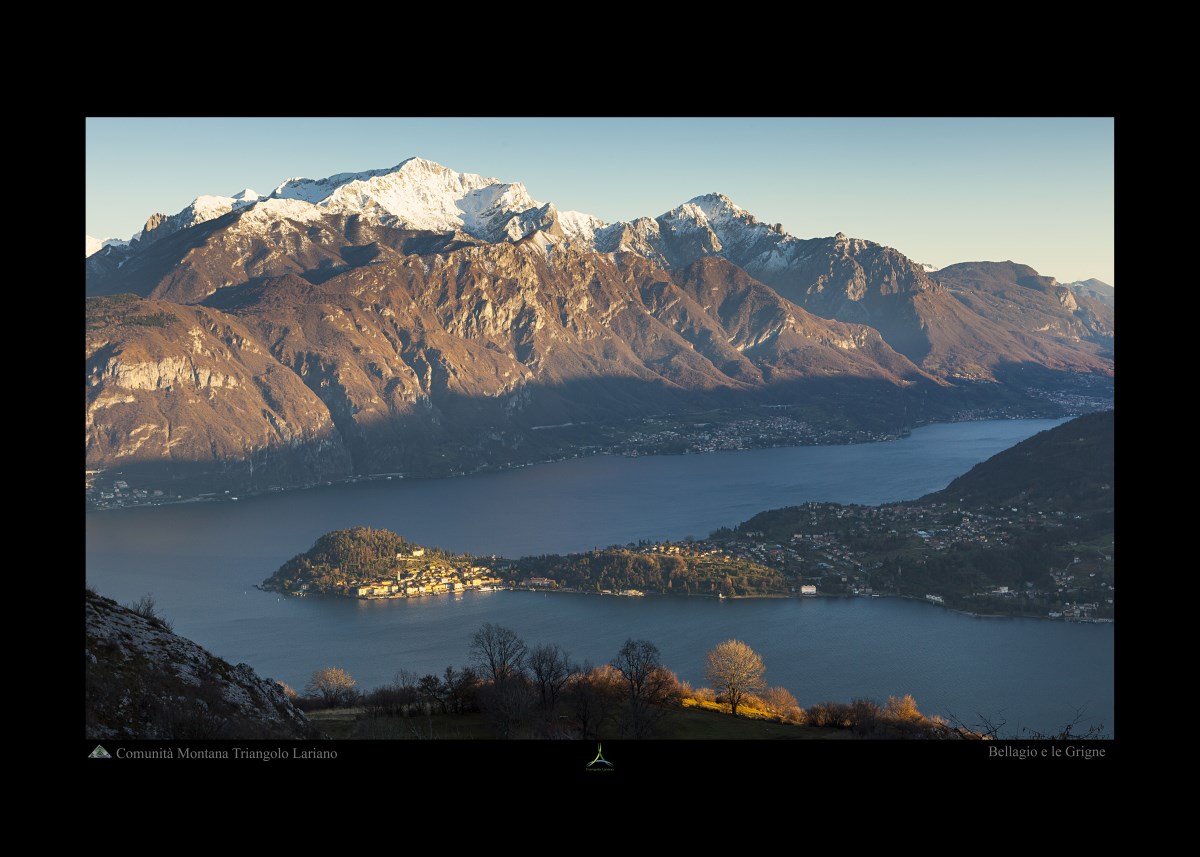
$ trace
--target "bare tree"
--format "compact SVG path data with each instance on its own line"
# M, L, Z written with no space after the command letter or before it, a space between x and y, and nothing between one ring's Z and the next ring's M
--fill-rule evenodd
M624 726L626 733L635 738L645 738L654 734L656 723L665 712L663 706L677 690L678 682L674 675L663 667L659 651L654 644L646 640L634 640L629 638L623 646L611 666L619 672L627 690L628 702Z
M529 653L528 664L535 685L539 691L543 708L548 711L552 711L557 703L562 688L575 670L570 666L567 655L558 645L546 644L535 648Z
M473 668L465 667L457 671L452 666L448 666L444 674L443 683L447 696L447 702L454 713L460 714L475 708L479 685L479 679Z
M618 670L627 686L630 698L637 699L644 698L650 689L650 679L654 672L662 666L660 652L651 641L628 638L612 663L613 667Z
M708 652L705 671L706 679L730 703L732 716L736 717L738 705L748 693L763 690L766 686L763 676L765 669L761 656L743 642L736 640L729 640L721 643Z
M313 672L311 677L305 689L309 695L320 698L324 703L331 707L347 706L353 702L355 695L354 689L356 682L346 671L338 667L328 667Z
M524 663L527 649L525 643L510 629L491 623L486 623L472 636L470 650L473 659L483 672L495 683L500 683L523 673Z
M427 711L432 712L436 705L442 714L447 713L447 700L448 696L447 689L439 677L431 673L422 677L418 682L418 692L422 701L426 707Z
M594 669L587 666L579 667L577 673L571 677L564 689L563 696L569 711L578 725L581 738L599 738L604 725L623 697L622 681L618 672L608 664Z
M486 712L493 727L499 736L505 738L519 737L518 732L524 733L520 728L526 726L537 701L535 690L525 676L520 674L480 687L478 696L480 707Z

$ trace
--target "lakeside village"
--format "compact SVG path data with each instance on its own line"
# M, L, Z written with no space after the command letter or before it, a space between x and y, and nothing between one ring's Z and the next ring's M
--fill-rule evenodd
M513 572L513 564L493 557L489 560L477 560L470 557L449 555L439 551L413 546L395 554L393 567L387 574L361 575L353 572L343 573L342 567L319 564L311 568L308 577L323 579L323 583L315 587L309 580L297 580L281 586L268 583L263 589L272 590L277 589L299 597L320 593L368 600L379 599L411 598L478 591L485 592L515 589L538 590L560 590L557 582L547 578L534 577L517 580L500 576ZM606 590L601 594L631 597L644 596L640 591L629 589L617 591ZM491 562L481 566L475 562Z
M903 596L977 615L1014 615L1084 622L1113 622L1115 614L1114 540L1111 528L1089 514L1039 508L1032 502L965 509L943 502L923 503L907 502L874 507L815 503L760 514L734 530L721 530L682 549L759 563L812 584L821 595ZM642 550L664 550L656 545Z

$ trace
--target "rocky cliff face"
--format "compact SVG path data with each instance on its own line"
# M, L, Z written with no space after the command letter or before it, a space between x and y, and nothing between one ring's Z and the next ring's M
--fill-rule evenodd
M289 699L279 683L260 677L246 664L231 665L192 642L173 633L163 620L135 612L89 590L86 596L86 703L85 737L92 739L301 739L321 737Z
M241 471L252 481L255 467L262 483L314 481L348 472L348 458L326 406L299 378L279 363L240 321L217 310L130 298L90 298L85 346L85 450L89 468L148 461L186 466L198 461L221 462Z

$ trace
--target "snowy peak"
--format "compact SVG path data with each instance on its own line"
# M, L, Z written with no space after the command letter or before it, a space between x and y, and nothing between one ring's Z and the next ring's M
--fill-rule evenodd
M121 239L112 238L98 239L89 235L85 235L85 259L90 257L108 246L123 247L127 246L129 242Z
M486 241L517 241L539 231L561 238L589 240L603 224L599 219L573 211L562 216L554 206L534 200L522 183L509 183L471 173L459 173L428 160L413 157L391 168L340 174L323 179L288 179L271 194L272 199L294 200L310 204L325 213L365 215L411 229L441 232L459 231Z
M258 193L250 189L245 189L231 197L204 195L196 198L191 204L176 216L181 216L191 221L188 225L204 222L222 216L230 211L242 208L257 202L261 198Z
M685 217L702 220L714 228L737 224L743 226L760 225L765 226L745 210L735 204L731 199L720 193L712 193L695 197L683 205L665 214L664 217Z
M604 221L592 215L576 211L559 212L559 222L568 237L592 241L596 232L606 225Z
M787 239L796 240L785 234L781 225L771 226L760 221L725 195L714 192L694 198L658 218L664 230L675 234L696 233L710 233L709 243L720 253L724 247L745 249L767 244L779 244Z
M785 233L781 224L769 225L760 221L723 194L714 192L693 198L653 219L643 218L602 228L596 232L595 247L601 252L634 252L676 267L688 264L703 256L714 255L723 257L756 274L766 268L783 267L793 263L801 249L809 244Z
M754 220L746 211L735 204L729 198L722 194L715 192L692 198L684 205L694 210L699 210L710 222L724 222L734 219L747 218Z
M150 216L141 230L130 239L131 244L148 244L187 228L216 219L233 211L247 208L264 198L254 190L247 188L232 196L200 195L178 213L169 216L164 213L157 213Z
M397 172L408 162L403 162L395 167L359 172L342 173L320 179L312 179L301 177L289 178L279 185L268 197L279 199L294 199L314 204L326 199L344 185L366 182L373 178Z

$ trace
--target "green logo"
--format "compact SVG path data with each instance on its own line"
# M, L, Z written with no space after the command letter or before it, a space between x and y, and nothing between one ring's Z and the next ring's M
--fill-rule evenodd
M612 763L608 761L603 757L600 744L598 744L596 757L585 766L585 770L592 771L613 771L614 767Z
M101 745L97 745L97 747L89 754L88 758L113 758Z

